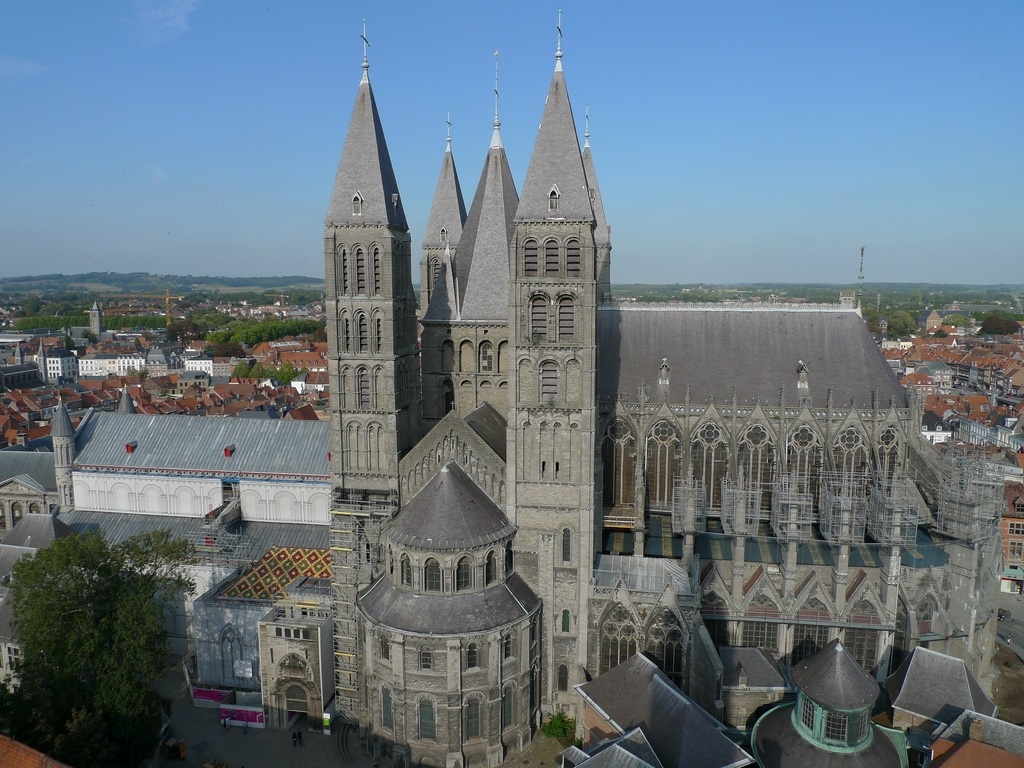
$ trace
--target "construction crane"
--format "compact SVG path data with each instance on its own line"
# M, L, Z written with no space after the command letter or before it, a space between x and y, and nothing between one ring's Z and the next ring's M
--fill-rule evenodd
M159 293L151 294L130 293L112 294L101 297L105 300L146 299L163 299L165 307L165 326L170 327L171 321L170 304L171 300L183 300L185 296L170 295L169 289L165 289L164 295Z

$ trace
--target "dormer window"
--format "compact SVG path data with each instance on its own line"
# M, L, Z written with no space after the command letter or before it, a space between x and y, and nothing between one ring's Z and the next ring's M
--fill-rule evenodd
M228 458L232 457L235 451L235 447L234 443L229 445L223 448L224 457Z
M357 191L352 199L353 215L362 215L363 211L363 199L360 193Z
M440 242L444 243L448 243L448 231L446 227L441 227L440 232Z
M132 454L138 445L138 441L132 441L125 444L125 449L127 454Z
M549 206L549 212L554 212L558 210L558 201L560 194L557 186L553 186L550 191L548 196Z

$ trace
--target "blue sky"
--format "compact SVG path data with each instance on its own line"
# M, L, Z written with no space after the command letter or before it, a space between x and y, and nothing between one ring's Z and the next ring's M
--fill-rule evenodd
M229 275L322 274L322 223L362 67L361 23L368 19L370 73L412 230L415 262L444 149L446 112L450 107L454 150L468 206L491 138L494 50L499 51L502 134L515 180L521 187L554 63L557 10L562 7L564 66L582 142L584 105L589 103L592 147L613 238L613 282L855 281L860 246L867 246L866 277L869 281L1024 283L1024 2L654 2L647 5L574 0L555 2L256 2L252 0L151 0L0 3L0 275L107 270Z

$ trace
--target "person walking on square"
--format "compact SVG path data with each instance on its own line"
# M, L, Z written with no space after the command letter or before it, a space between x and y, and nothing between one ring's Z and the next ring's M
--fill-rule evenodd
M302 745L303 735L301 729L297 731L298 744L300 748Z
M298 732L296 731L291 734L292 741L293 745L293 747L297 747L298 736Z

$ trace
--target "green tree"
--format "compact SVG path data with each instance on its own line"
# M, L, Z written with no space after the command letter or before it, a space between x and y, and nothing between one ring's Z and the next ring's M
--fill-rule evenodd
M980 333L994 335L1004 335L1016 333L1020 330L1020 326L1018 322L1001 314L994 313L985 317L982 322Z
M0 697L3 720L15 738L74 766L135 765L154 752L165 703L151 687L163 672L168 646L164 611L183 594L194 592L194 584L185 574L184 566L191 562L191 548L187 541L172 539L166 530L139 535L113 546L96 534L62 537L32 557L17 561L11 583L14 633L22 652L17 685Z
M897 311L889 314L886 334L891 338L908 335L917 331L917 325L915 319L909 312L903 311Z
M944 325L948 325L958 327L969 325L972 321L971 319L961 314L953 314L945 317L942 321Z

